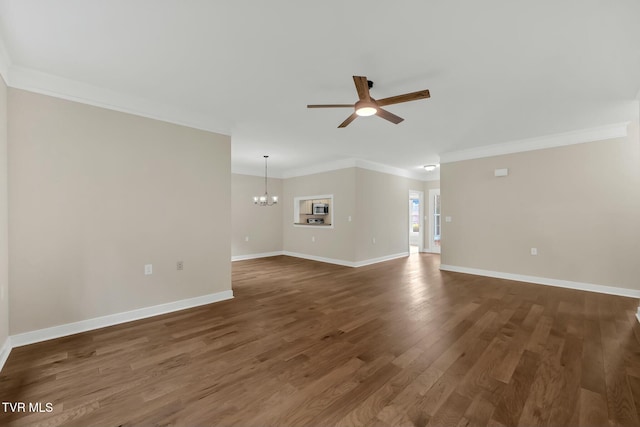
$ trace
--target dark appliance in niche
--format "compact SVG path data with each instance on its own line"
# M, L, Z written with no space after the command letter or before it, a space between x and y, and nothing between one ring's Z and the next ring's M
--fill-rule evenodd
M324 224L324 219L322 218L308 218L307 221L307 223L312 224Z
M327 215L329 211L329 205L325 203L313 203L312 206L312 214L315 215Z

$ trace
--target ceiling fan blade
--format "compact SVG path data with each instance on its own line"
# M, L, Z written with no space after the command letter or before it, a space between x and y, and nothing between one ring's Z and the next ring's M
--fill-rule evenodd
M358 115L354 112L343 122L337 127L339 128L343 128L350 124L350 123L358 117Z
M321 104L317 105L307 105L307 108L344 108L348 107L350 108L354 108L354 104Z
M395 96L377 100L378 106L383 106L400 103L429 98L430 94L429 90L423 90L419 91Z
M397 124L403 121L404 119L388 111L381 108L378 108L376 114L378 116L391 122L395 124Z
M369 100L370 98L368 82L367 77L363 76L353 76L353 78L360 101L361 100Z

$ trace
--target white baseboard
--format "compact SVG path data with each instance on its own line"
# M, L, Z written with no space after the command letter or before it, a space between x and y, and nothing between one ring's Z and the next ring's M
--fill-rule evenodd
M394 259L408 256L409 252L404 252L361 261L350 261L335 259L300 253L284 251L284 255L316 261L350 267L360 267Z
M440 270L470 274L524 282L566 288L629 297L636 298L640 298L640 290L594 284L540 277L501 272L472 268L440 264ZM639 310L638 316L640 316Z
M299 258L322 262L344 266L351 267L355 267L354 262L317 256L313 255L287 251L282 252L284 255Z
M4 343L0 349L0 371L1 371L9 355L12 348L11 343L11 338L7 337Z
M13 348L83 332L146 318L177 311L226 300L233 298L233 290L228 290L220 292L158 305L81 321L23 333L10 336L10 347Z
M354 267L360 267L377 263L395 259L404 257L408 257L410 255L408 251L403 252L399 253L376 258L360 261L354 262Z
M260 253L252 254L240 255L232 256L231 259L232 262L237 261L254 259L268 257L283 255L284 255L284 251L275 251L273 252Z

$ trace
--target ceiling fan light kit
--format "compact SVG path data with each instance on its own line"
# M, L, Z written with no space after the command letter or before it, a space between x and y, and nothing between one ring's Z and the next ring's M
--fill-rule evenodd
M378 110L376 105L372 102L368 102L365 100L361 100L355 103L355 113L360 116L370 116L376 114Z
M401 123L404 119L380 107L384 106L429 98L430 96L429 90L424 90L386 98L378 100L371 98L369 89L373 87L373 82L369 80L364 76L352 76L355 84L359 99L355 104L325 104L307 105L307 108L354 108L354 112L342 123L337 128L344 128L359 116L367 116L376 115L395 124Z

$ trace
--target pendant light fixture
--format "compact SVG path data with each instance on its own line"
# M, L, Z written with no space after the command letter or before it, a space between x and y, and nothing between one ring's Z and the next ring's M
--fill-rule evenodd
M264 155L265 163L265 190L264 195L260 196L254 196L253 200L255 205L264 206L272 206L278 203L278 196L269 196L267 188L267 163L268 155Z

